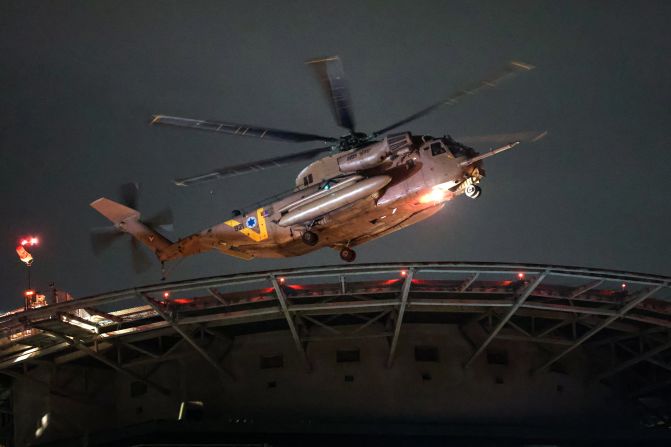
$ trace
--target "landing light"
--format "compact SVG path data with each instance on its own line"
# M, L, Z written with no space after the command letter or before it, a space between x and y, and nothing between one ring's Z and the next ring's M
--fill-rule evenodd
M444 191L438 188L434 188L429 192L421 196L419 200L420 203L424 204L433 202L438 203L444 201L446 197L446 195Z

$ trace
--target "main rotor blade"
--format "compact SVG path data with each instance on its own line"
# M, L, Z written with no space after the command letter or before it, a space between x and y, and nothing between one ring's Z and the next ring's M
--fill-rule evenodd
M455 140L461 143L469 145L490 144L503 144L515 141L526 142L535 142L543 138L547 135L547 131L522 131L520 132L508 133L470 136L455 138Z
M175 179L174 183L179 186L188 186L218 179L246 174L248 173L286 165L295 162L309 160L321 153L330 151L332 147L326 146L297 153L274 158L256 161L239 165L227 167L209 173L186 178Z
M525 63L512 61L506 67L491 78L481 81L468 88L459 91L447 98L431 105L405 118L377 131L372 134L375 137L384 134L393 129L422 117L441 107L454 105L467 96L476 94L485 89L494 87L504 80L512 77L521 71L527 71L533 69L534 67Z
M150 123L153 125L160 125L187 128L220 133L264 139L292 142L307 142L312 141L335 142L339 140L336 138L323 136L319 135L296 132L235 123L201 120L163 115L155 115Z
M330 101L334 117L339 126L348 129L351 133L355 133L355 124L350 95L347 82L341 62L337 56L312 60L305 62L314 68L324 91Z

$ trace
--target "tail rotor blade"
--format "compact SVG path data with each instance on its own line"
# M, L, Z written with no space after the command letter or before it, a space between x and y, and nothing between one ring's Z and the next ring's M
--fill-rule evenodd
M171 226L173 223L173 216L171 208L166 208L146 219L143 219L143 222L151 227L160 227Z
M120 194L123 204L137 211L139 204L139 184L135 182L132 182L121 185L120 190Z
M144 250L140 245L136 239L131 239L131 255L133 270L137 273L142 273L146 271L151 267L152 263L150 259Z
M348 129L353 135L355 132L355 123L350 95L348 85L340 59L336 56L324 58L307 61L307 64L311 65L315 70L324 91L330 102L335 119L339 126Z
M110 247L112 243L118 239L123 236L124 233L120 231L113 227L108 227L104 228L96 229L91 231L90 238L92 248L95 255L98 255Z

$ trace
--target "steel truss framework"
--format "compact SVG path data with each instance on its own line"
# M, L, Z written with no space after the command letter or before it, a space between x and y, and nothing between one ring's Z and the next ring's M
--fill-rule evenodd
M56 366L90 357L165 394L170 392L149 379L162 362L179 357L178 348L187 344L219 374L225 384L237 379L221 363L230 350L237 329L244 327L246 333L287 328L308 373L311 369L308 345L322 341L382 337L389 341L386 366L392 368L404 323L420 324L425 322L458 324L463 334L475 327L483 336L471 342L474 350L463 366L469 369L495 339L536 344L547 357L530 372L537 374L559 367L579 347L596 352L601 370L593 378L624 385L633 398L671 389L671 359L666 356L671 349L671 278L616 271L544 265L446 262L329 266L223 276L159 284L98 295L60 303L0 317L0 374L36 381L26 374L34 364ZM133 369L141 365L155 365L153 370L142 376ZM214 340L221 340L226 347L223 353L210 349ZM76 316L82 308L88 317Z

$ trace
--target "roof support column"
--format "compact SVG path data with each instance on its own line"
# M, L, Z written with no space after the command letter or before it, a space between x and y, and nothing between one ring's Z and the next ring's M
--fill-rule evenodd
M473 362L487 347L500 331L508 322L515 313L522 305L536 288L545 278L548 275L549 271L544 271L519 294L516 296L514 304L508 311L506 315L501 319L496 327L465 364L464 367L468 368Z
M312 366L309 360L304 346L301 340L293 318L290 313L286 297L283 290L279 284L276 277L270 274L269 278L272 285L275 290L277 298L279 302L284 315L297 350L302 357L308 371L312 371Z
M400 305L395 323L395 327L388 357L386 366L389 368L392 366L403 319L408 300L409 293L415 271L414 269L409 269L402 287L400 299Z
M234 380L235 380L233 374L223 368L183 329L174 321L172 317L165 312L153 298L145 294L141 294L141 296L154 310L162 318L189 344L193 347L194 350L222 376L226 376Z
M610 316L604 320L597 326L586 333L573 344L560 353L556 355L533 372L534 373L542 372L546 370L553 364L578 347L602 330L606 328L615 321L623 317L628 312L639 304L662 288L664 286L660 285L659 286L643 291L637 296L615 313L615 315Z

